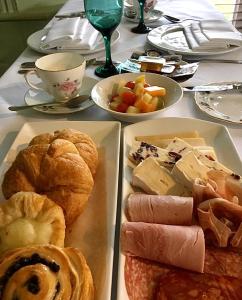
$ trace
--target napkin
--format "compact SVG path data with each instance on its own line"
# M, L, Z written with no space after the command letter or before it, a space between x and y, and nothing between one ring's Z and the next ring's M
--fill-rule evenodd
M221 20L203 20L199 21L193 22L188 25L183 24L182 27L185 36L189 47L193 50L217 50L229 48L231 46L242 46L242 36L229 22Z
M92 50L96 46L97 39L99 32L91 25L87 19L82 19L78 17L74 18L61 19L55 22L52 26L47 33L45 38L40 42L40 48L46 50L55 48L59 50L76 50L80 49L87 50Z

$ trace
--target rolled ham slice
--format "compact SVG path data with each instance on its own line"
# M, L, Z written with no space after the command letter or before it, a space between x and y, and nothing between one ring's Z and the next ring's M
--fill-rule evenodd
M203 272L205 252L205 244L203 231L201 227L197 226L182 226L170 225L152 224L140 222L127 222L122 225L121 232L121 248L123 253L127 255L137 256L143 258L156 261L194 271Z
M126 203L126 216L129 221L138 222L154 223L172 225L191 225L192 220L193 202L193 197L185 197L162 195L151 195L136 193L129 196Z

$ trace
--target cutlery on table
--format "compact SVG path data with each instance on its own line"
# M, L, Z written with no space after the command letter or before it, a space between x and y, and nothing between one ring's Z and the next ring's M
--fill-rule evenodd
M31 105L13 106L8 107L9 110L12 111L18 111L26 109L35 107L48 106L52 105L71 108L76 108L80 107L80 105L88 100L91 101L90 99L90 95L80 95L76 97L69 100L65 102L56 102L58 101L52 102L48 102L36 104Z
M220 59L210 58L206 58L204 59L194 59L194 61L198 62L205 63L203 62L208 63L227 63L242 64L242 60L230 59ZM188 58L185 60L189 61L193 61L191 58Z
M242 83L229 83L227 84L222 84L214 85L216 84L210 85L204 85L198 86L184 87L183 90L185 92L216 92L222 91L233 90L242 91Z
M85 11L82 11L78 12L74 12L70 13L62 14L55 15L55 18L60 18L58 19L67 18L73 18L77 17L84 18L86 17Z

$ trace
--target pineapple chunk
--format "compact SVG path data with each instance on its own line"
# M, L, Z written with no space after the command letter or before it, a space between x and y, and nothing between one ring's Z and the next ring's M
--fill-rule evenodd
M143 97L143 100L148 103L150 103L152 100L152 96L150 94L146 93L145 93Z
M142 95L143 97L144 92L144 88L143 84L139 82L140 83L136 83L134 89L135 90L133 90L136 95L137 96L141 96Z
M118 90L118 95L121 96L123 96L121 95L125 92L129 92L132 91L130 88L126 87L122 86L124 87L120 87Z
M122 98L119 96L115 96L112 100L111 102L117 102L119 104L122 102Z
M144 86L145 80L145 75L141 75L139 76L135 79L135 83L142 83Z
M109 107L110 109L116 111L118 106L120 103L116 102L117 101L112 101L111 103L110 101Z
M126 112L127 113L140 113L140 109L137 107L133 106L129 106Z
M150 87L146 87L145 86L144 91L153 96L165 96L166 92L166 89L162 87L154 86L148 86Z

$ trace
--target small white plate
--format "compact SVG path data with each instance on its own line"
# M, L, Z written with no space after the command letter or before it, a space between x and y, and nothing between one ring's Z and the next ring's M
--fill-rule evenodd
M162 17L163 13L163 12L159 10L155 10L156 9L149 11L149 12L144 18L145 23L150 23L154 22L158 20ZM140 19L137 15L133 18L129 17L128 16L124 14L124 18L129 21L131 22L138 23Z
M77 52L81 54L89 54L105 50L104 42L102 38L100 33L97 40L99 40L98 41L94 49L90 50L85 49L73 50L66 50L48 49L50 50L40 48L40 44L41 40L47 33L49 29L45 28L36 32L35 32L28 37L27 41L27 45L32 49L40 53L48 54L52 53L61 52ZM119 39L120 38L120 34L118 30L115 30L112 35L111 40L111 45L115 44Z
M198 106L202 111L215 118L224 120L225 121L234 123L238 124L242 124L242 90L232 90L233 91L210 92L212 93L200 92L196 92L194 98L195 96L195 101ZM220 84L228 84L228 82Z
M94 103L91 99L84 102L83 103L80 107L74 108L63 107L57 103L52 105L45 105L38 107L33 107L33 110L34 109L41 112L49 114L68 114L76 112L81 111L95 104ZM54 100L53 96L49 95L47 92L39 90L31 89L29 89L25 95L25 101L27 105L30 105L49 102L53 102ZM84 77L83 79L82 88L80 94L81 95L91 95L91 91L94 85L98 83L98 80L95 79L90 77Z
M170 24L168 25L163 25L154 29L148 33L147 37L147 41L153 46L161 50L171 51L175 53L180 54L192 56L200 56L217 55L226 53L237 50L239 47L235 46L231 46L226 49L221 50L201 51L195 51L189 48L184 34L182 28L181 24ZM191 21L185 21L188 22L193 22Z

